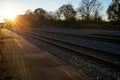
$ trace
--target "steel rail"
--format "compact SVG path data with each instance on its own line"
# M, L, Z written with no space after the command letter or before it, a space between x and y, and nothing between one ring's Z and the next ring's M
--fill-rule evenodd
M56 31L42 30L36 30L38 31L48 33L54 34L63 35L69 36L82 38L94 40L99 41L110 42L118 44L120 44L120 38L116 37L118 38L115 37L105 36L93 34L88 34L80 33L82 34L70 33L62 32Z

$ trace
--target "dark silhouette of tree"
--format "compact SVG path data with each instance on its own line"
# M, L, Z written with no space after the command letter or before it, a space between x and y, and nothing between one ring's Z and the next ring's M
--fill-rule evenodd
M45 19L46 13L47 13L44 9L40 8L38 8L34 10L34 13L39 20L44 19Z
M80 4L80 5L77 10L79 14L80 14L82 19L89 20L91 15L93 15L96 19L99 15L99 11L102 9L100 1L99 3L98 0L82 0Z
M45 23L46 25L46 17L47 13L44 9L40 8L38 8L34 10L34 14L37 21L36 21L38 25L43 26Z
M33 12L29 9L28 9L25 14L24 20L26 17L26 20L32 23L32 22L36 22L37 19L36 18Z
M46 19L51 20L59 20L60 19L59 15L55 12L48 12L46 16Z
M114 21L120 21L120 0L113 0L113 1L110 5L107 10L108 18L109 20Z
M117 14L117 20L120 21L120 0L114 0L112 1L116 4L118 13Z
M32 13L32 12L29 8L25 13L27 15L33 14Z
M55 13L57 16L60 21L60 12L57 10Z
M117 20L117 16L116 5L112 3L108 8L107 10L108 18L110 21L116 21Z
M59 13L62 18L64 17L65 20L68 20L72 18L75 18L76 14L76 12L73 7L72 5L68 4L64 5L62 5L59 9Z
M32 20L30 19L34 18L34 14L33 13L29 8L25 13L26 18L29 20Z

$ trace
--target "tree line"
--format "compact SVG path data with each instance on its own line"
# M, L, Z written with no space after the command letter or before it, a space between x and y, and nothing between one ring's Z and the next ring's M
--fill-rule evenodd
M61 26L65 27L85 25L85 26L90 23L90 24L93 23L91 24L98 23L103 24L103 23L107 24L102 20L103 14L102 16L101 11L103 8L102 3L100 1L96 0L81 0L77 9L73 9L75 8L70 4L65 4L58 8L56 11L52 12L48 12L42 8L38 8L33 11L32 11L29 9L26 11L24 15L19 15L16 19L17 21L22 23L26 26L26 25L29 26L37 26L35 27L40 26ZM107 10L106 11L108 18L109 21L114 21L119 23L120 19L120 0L112 0L112 3L109 5Z

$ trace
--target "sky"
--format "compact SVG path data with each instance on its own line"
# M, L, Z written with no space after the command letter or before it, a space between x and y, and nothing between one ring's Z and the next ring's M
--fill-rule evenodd
M64 4L71 4L73 5L75 9L80 5L78 4L82 1L80 0L0 0L0 21L5 17L5 13L6 15L9 14L13 14L11 11L14 11L14 14L20 14L24 14L26 10L31 9L33 11L37 8L42 8L48 11L55 11L61 6ZM105 20L106 18L106 11L108 7L112 1L113 0L98 0L102 3L103 9L101 12L104 17Z

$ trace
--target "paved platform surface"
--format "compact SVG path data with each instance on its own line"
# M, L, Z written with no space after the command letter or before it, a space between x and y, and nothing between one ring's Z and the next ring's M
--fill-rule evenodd
M8 80L87 80L90 78L80 70L79 72L71 66L66 63L53 55L52 55L46 51L43 50L37 47L26 40L20 36L6 29L3 29L2 32L3 32L5 37L4 40L4 46L2 51L3 67L3 78L12 78Z

